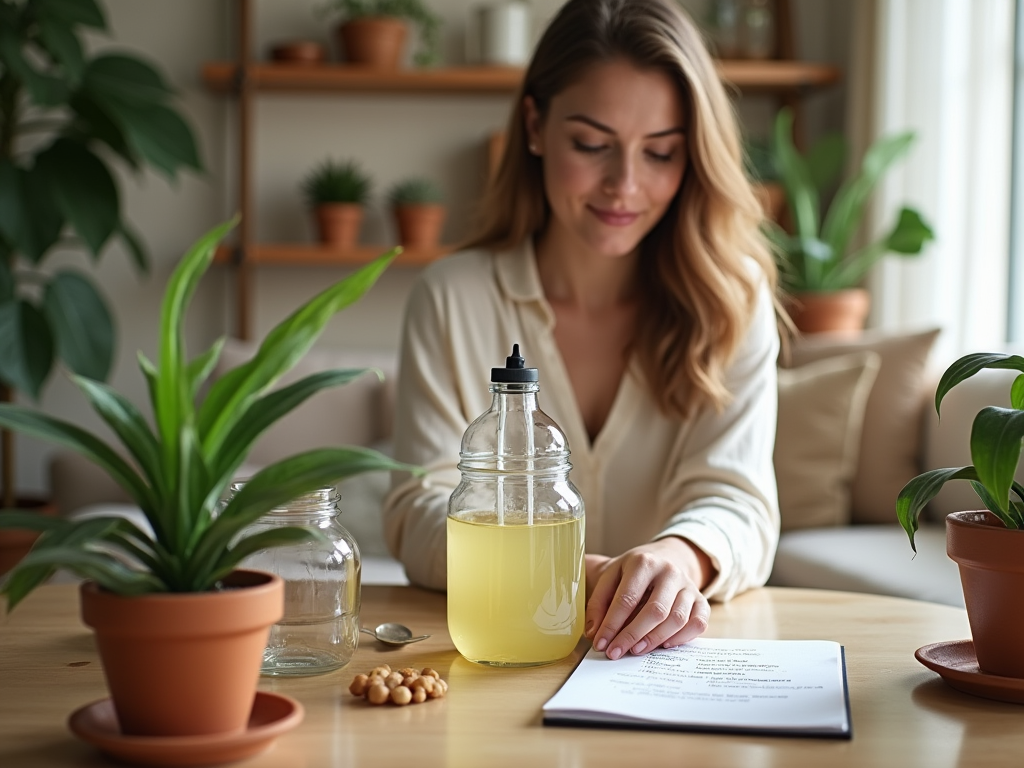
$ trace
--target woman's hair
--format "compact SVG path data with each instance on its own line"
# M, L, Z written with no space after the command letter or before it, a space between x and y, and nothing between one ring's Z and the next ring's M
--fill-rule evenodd
M688 162L680 188L666 212L640 245L640 284L642 307L633 346L659 408L668 415L688 416L701 404L721 409L729 398L723 374L746 332L756 305L759 281L766 279L774 295L778 279L774 262L759 229L764 215L743 170L742 145L733 108L699 32L674 0L568 0L548 26L529 64L508 125L506 144L500 164L483 201L478 228L465 247L511 248L544 229L551 213L543 191L542 159L529 152L524 119L524 96L532 96L543 121L553 98L579 79L593 65L618 59L667 73L678 86L686 114L685 144Z

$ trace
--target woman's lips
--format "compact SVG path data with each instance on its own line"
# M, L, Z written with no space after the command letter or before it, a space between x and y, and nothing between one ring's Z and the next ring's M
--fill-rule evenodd
M599 220L608 225L613 226L627 226L635 222L639 217L638 213L607 210L590 206L589 209Z

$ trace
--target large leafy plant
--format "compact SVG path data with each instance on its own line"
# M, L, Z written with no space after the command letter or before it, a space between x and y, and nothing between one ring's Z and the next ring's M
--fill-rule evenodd
M772 151L775 167L785 190L794 232L790 234L769 221L765 228L775 250L784 287L791 292L829 292L857 286L875 263L889 253L907 256L919 254L925 243L935 238L932 229L914 208L902 207L889 233L869 244L853 248L854 238L873 190L891 166L908 152L915 138L912 132L881 137L865 153L858 173L840 184L826 211L822 212L822 196L835 183L844 165L847 148L842 136L825 136L805 155L799 154L792 140L792 113L785 108L779 112L774 125Z
M1014 479L1020 459L1024 429L1024 357L995 353L974 353L960 358L945 371L936 388L935 407L938 414L943 398L953 387L984 369L1006 369L1020 372L1011 385L1011 408L991 406L983 408L974 418L970 439L972 465L926 471L908 483L899 494L896 504L898 518L909 537L913 548L920 513L949 480L968 480L987 509L1000 518L1007 528L1016 529L1024 528L1024 487Z
M0 528L25 528L44 532L0 589L11 608L61 566L120 594L209 591L249 553L319 535L301 528L280 528L246 536L242 531L268 511L310 491L359 472L408 468L374 451L355 447L324 448L303 453L270 465L250 478L218 513L218 504L258 435L318 390L346 383L365 371L338 370L316 373L275 391L270 387L299 361L335 313L360 298L400 250L395 249L311 299L269 333L253 358L215 381L200 404L196 395L215 366L224 340L192 359L187 359L184 341L184 313L202 274L212 261L216 245L232 226L232 221L204 235L183 258L169 282L161 309L158 366L140 354L140 367L148 385L154 424L150 425L136 406L106 385L84 376L72 376L93 407L120 441L130 460L99 438L74 425L18 405L0 403L0 425L64 445L97 463L132 496L149 521L153 537L122 517L101 517L80 521L48 518L20 512L0 512Z
M0 0L0 399L9 401L16 390L37 398L58 360L80 375L104 381L111 369L115 350L115 332L111 312L99 291L82 271L66 268L46 270L46 258L55 252L83 248L95 261L113 239L120 239L139 268L145 271L147 259L143 244L122 216L119 188L111 167L120 163L138 172L150 167L173 179L181 168L201 169L193 133L173 105L173 92L158 71L138 57L119 52L89 56L80 38L84 29L106 31L106 21L97 0ZM12 504L13 462L6 455L2 480L6 507Z
M417 66L426 67L437 63L439 59L439 43L440 17L432 11L423 0L328 0L323 7L323 13L338 15L342 21L366 17L385 16L408 19L419 26L421 43L413 58Z

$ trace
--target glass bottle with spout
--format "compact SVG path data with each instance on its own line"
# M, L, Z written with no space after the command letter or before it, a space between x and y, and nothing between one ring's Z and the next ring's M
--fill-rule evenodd
M584 561L584 501L569 479L569 451L564 432L538 406L539 376L536 368L527 368L516 344L504 368L492 368L490 390L493 394L491 407L468 426L462 440L459 466L463 478L449 499L447 526L448 627L455 646L466 659L482 664L511 667L551 663L570 655L582 635L585 602Z

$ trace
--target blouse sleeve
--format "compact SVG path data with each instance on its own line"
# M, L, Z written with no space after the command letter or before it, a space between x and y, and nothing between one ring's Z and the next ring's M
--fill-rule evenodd
M779 537L778 500L773 460L777 411L777 361L779 342L773 300L767 285L762 285L753 319L745 339L726 375L731 399L722 412L704 408L680 435L669 461L659 507L676 511L656 537L678 536L689 540L709 556L718 573L704 591L705 596L723 601L750 588L763 585L770 573Z
M459 482L458 451L467 423L460 399L443 308L443 298L422 279L415 284L407 305L400 352L395 430L395 455L398 460L423 468L427 474L418 477L405 473L393 473L391 491L385 499L382 509L385 539L392 554L402 562L410 581L425 588L446 589L446 523L448 498Z

